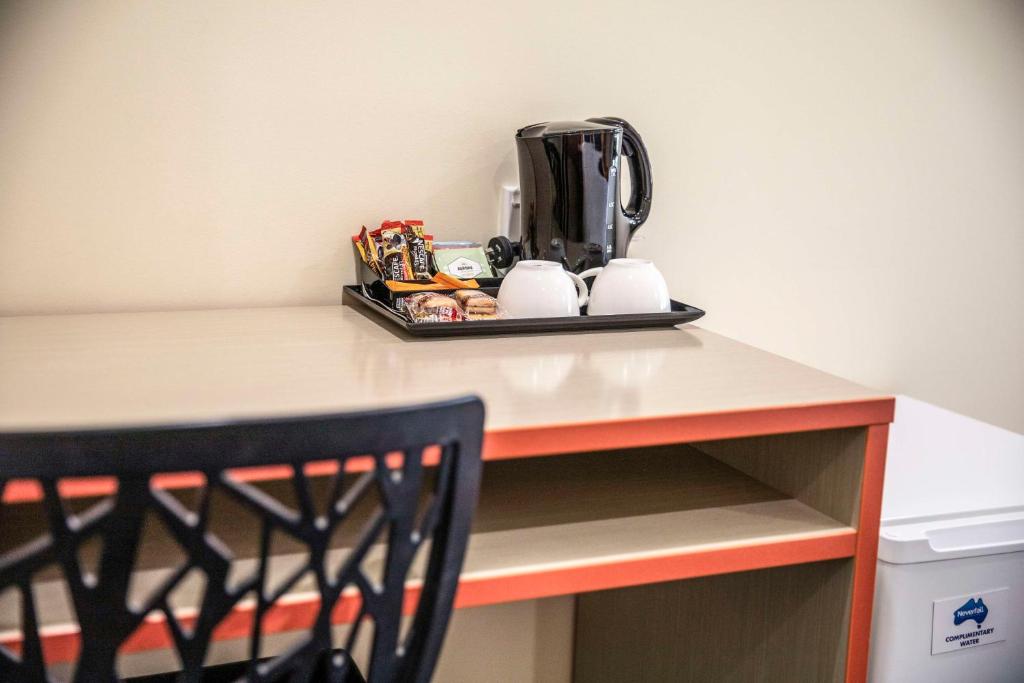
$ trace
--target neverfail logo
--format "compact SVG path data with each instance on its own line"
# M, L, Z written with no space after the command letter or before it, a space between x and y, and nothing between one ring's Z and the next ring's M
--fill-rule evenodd
M981 597L976 600L972 598L954 611L953 620L954 625L958 626L969 620L974 620L979 627L988 616L989 610Z

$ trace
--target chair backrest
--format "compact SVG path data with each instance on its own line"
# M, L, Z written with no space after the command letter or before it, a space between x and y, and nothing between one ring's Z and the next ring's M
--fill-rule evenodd
M0 554L0 596L9 588L20 592L22 641L20 653L0 646L0 680L48 680L31 582L41 570L56 568L67 585L80 630L80 646L74 681L115 680L118 650L151 614L165 620L182 666L179 680L200 681L214 630L255 593L250 636L250 659L243 680L310 680L316 667L327 680L344 681L352 664L351 651L365 617L374 623L367 675L370 681L429 681L436 662L452 607L479 488L483 406L477 397L468 397L442 403L358 413L198 425L69 432L0 434L0 501L11 479L35 479L40 485L48 532ZM278 656L259 662L264 616L302 578L311 576L320 600L307 636ZM187 559L137 605L127 600L145 515L157 516ZM248 510L258 522L245 532L258 537L256 570L233 586L227 581L235 556L212 530L210 499L216 492ZM116 492L75 514L58 492L65 477L116 477ZM273 587L268 586L269 536L281 533L308 553L308 560ZM294 509L229 469L272 466L287 467ZM167 598L186 575L197 568L206 578L195 614L180 619ZM190 508L177 493L153 484L155 475L171 472L201 472L206 481ZM427 556L419 600L406 634L400 639L405 584L418 551ZM357 614L344 648L332 648L332 612L347 600ZM347 522L361 528L348 532L347 555L330 568L332 539ZM93 573L79 559L83 545L101 539L103 547ZM381 534L387 546L379 583L368 576L365 566L370 554L381 554ZM353 511L371 491L378 505L355 520ZM0 537L13 530L3 522L5 506L0 502Z

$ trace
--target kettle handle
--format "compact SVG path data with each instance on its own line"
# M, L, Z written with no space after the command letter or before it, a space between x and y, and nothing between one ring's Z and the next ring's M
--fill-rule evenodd
M621 209L624 217L630 226L630 234L636 231L649 217L653 192L653 177L648 152L639 134L633 126L623 119L615 117L598 117L587 120L592 122L618 126L623 129L623 156L629 161L632 185L629 200Z

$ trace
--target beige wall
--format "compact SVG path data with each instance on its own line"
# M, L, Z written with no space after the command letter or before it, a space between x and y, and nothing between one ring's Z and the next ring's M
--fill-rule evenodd
M0 312L7 314L333 302L352 273L346 236L385 217L423 217L443 237L486 237L494 231L498 184L514 177L513 130L539 120L613 114L632 120L651 148L656 184L653 214L634 253L656 256L676 296L709 309L706 326L862 382L914 395L1024 433L1024 114L1024 3L1008 0L824 2L521 2L491 3L12 2L0 3Z

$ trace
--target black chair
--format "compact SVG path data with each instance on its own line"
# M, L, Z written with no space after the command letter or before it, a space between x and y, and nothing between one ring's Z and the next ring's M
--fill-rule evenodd
M0 555L0 596L11 586L21 593L23 641L20 656L0 646L0 681L48 681L31 583L40 570L56 567L67 584L82 636L74 681L90 682L117 680L116 659L123 643L153 611L165 617L182 670L154 680L359 681L363 676L349 654L360 629L353 626L344 648L332 648L331 613L346 587L357 587L361 600L356 626L369 618L375 625L366 675L371 682L429 681L435 666L451 612L479 487L483 404L469 396L443 403L359 413L199 425L70 432L0 434L0 501L10 478L30 478L40 482L49 532ZM263 614L307 572L315 574L320 603L307 637L277 656L259 659ZM217 490L259 518L258 570L232 588L226 582L234 556L209 529L211 495ZM145 514L156 514L188 559L146 597L142 605L130 606L126 598ZM257 595L248 662L204 668L214 628L252 591ZM290 465L295 509L232 475L227 469L282 464ZM57 492L61 478L116 476L118 492L75 514ZM273 590L266 586L270 533L282 533L308 551L308 561ZM380 502L366 517L348 556L332 574L325 561L333 534L370 490ZM184 576L196 567L206 576L206 586L191 630L178 622L167 598ZM404 585L418 549L430 540L421 596L404 639L400 638ZM170 491L151 486L154 473L203 472L206 482L192 510ZM368 577L361 564L384 529L388 546L380 586ZM327 504L314 500L308 462L336 460L339 471L326 487L317 479ZM102 551L94 574L84 569L78 558L82 545L102 538ZM368 472L343 476L348 458L371 455ZM435 470L423 465L423 452L441 454ZM0 503L0 537L13 530L3 524L4 506Z

